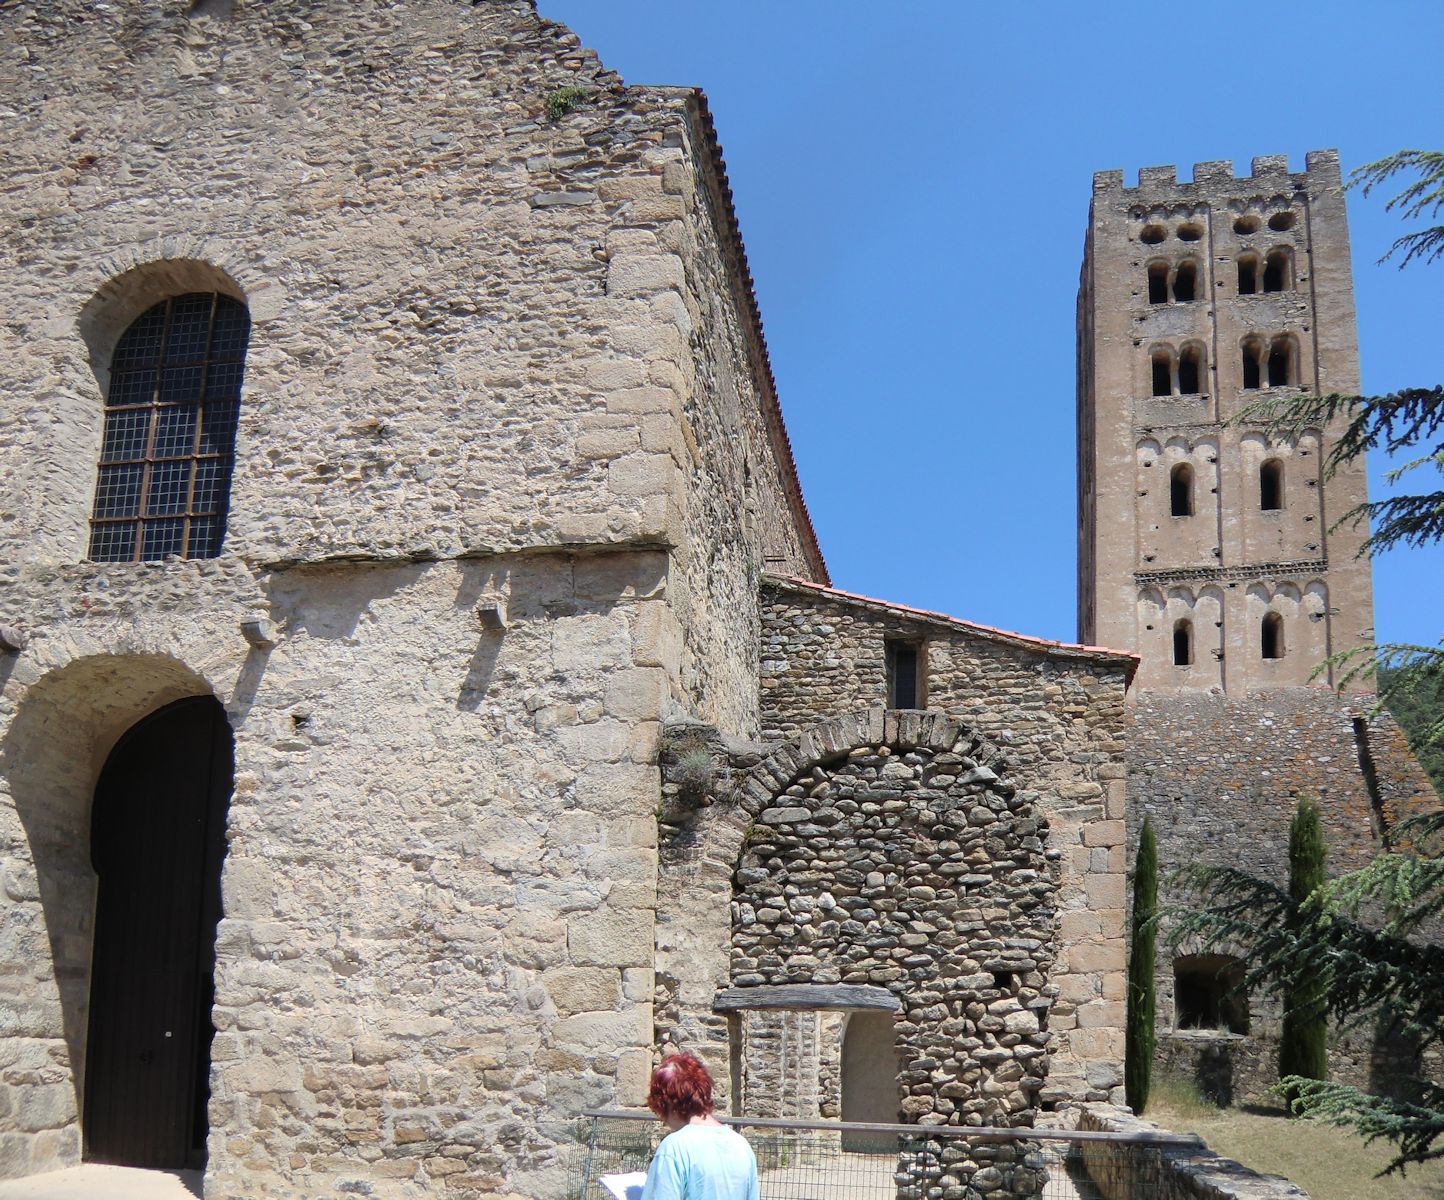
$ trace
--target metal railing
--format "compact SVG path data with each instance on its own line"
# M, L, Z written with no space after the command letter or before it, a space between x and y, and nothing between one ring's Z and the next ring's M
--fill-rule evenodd
M1149 1195L1129 1182L1156 1177L1156 1160L1164 1152L1197 1146L1197 1139L1153 1133L1128 1134L1050 1129L872 1124L754 1118L718 1117L746 1135L758 1160L760 1200L972 1200L979 1196L1012 1200L1144 1200ZM597 1180L602 1175L644 1171L665 1129L650 1113L608 1110L584 1112L576 1154L570 1200L612 1200Z

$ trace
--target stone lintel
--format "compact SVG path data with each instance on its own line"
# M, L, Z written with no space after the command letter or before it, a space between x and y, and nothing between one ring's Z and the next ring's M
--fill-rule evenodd
M815 1010L846 1011L867 1010L896 1012L901 1011L901 1002L892 992L880 986L857 984L792 984L725 988L717 991L713 1004L714 1011L721 1012L748 1010Z

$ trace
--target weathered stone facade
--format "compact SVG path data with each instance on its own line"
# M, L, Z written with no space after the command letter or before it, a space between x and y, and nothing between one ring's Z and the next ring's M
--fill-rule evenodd
M97 910L91 799L117 741L173 700L211 695L223 703L234 745L214 966L203 961L216 1040L198 1060L208 1198L333 1196L554 1197L563 1191L562 1149L582 1108L638 1101L658 1041L701 1050L728 1088L748 1054L743 1019L716 1007L720 990L863 976L897 1003L899 1103L915 1119L1027 1121L1040 1106L1117 1087L1122 983L1123 695L1130 657L1045 643L832 593L797 484L717 144L702 96L688 89L628 87L525 0L302 0L284 5L50 0L4 6L0 120L11 155L0 188L0 270L10 302L0 341L11 379L0 443L0 627L16 632L0 663L0 1178L64 1167L86 1155L85 1099L107 1067L87 1059ZM244 304L251 321L224 544L218 557L106 563L86 560L115 346L155 303L196 292ZM793 1018L748 1016L758 1048L778 1029L813 1048L794 1062L821 1113L846 1106L846 1016L825 1007ZM884 639L900 632L927 644L928 712L884 711ZM717 750L718 780L677 784L664 723Z
M920 647L921 689L928 705L997 747L1012 786L1029 796L1048 829L1045 847L1057 873L1057 956L1049 976L1057 994L1048 1023L1059 1042L1050 1073L1061 1095L1103 1095L1119 1084L1125 889L1124 830L1123 697L1132 662L1128 657L1046 642L793 582L777 581L764 590L762 691L764 733L789 735L850 695L882 698L886 689L886 642L908 640Z
M22 4L5 10L6 233L0 253L12 311L0 342L14 370L1 454L4 624L26 631L25 651L0 661L6 895L1 1175L63 1167L80 1156L94 879L89 860L89 794L109 749L128 727L173 698L218 695L235 733L236 765L215 972L208 1195L315 1195L351 1185L417 1195L553 1194L560 1185L555 1147L585 1104L636 1100L651 1060L658 728L664 716L688 711L755 734L755 579L764 559L822 573L781 430L716 147L700 97L685 89L629 89L526 2L418 3L239 5L227 19L174 3ZM158 298L214 290L246 303L253 322L225 550L218 560L101 564L83 562L110 350L129 322ZM547 116L549 95L580 87L574 111ZM277 631L253 646L240 627L259 618Z
M1040 1107L1084 1097L1108 1098L1120 1084L1123 977L1123 696L1132 661L1128 656L1034 640L793 580L767 579L763 586L762 681L764 737L786 739L751 746L694 724L670 727L666 740L658 918L658 1036L732 1062L730 1089L759 1107L815 1119L848 1112L847 1039L853 1024L828 1014L851 1007L828 987L869 986L897 996L895 1109L871 1119L1029 1123ZM900 638L919 648L926 710L886 709L886 646ZM796 985L819 987L812 1023L790 1025L777 1013L747 1012L742 997ZM802 1087L779 1063L816 1060L816 1086ZM699 793L689 771L699 752L715 768ZM876 708L829 716L868 701ZM725 1012L713 1004L730 987ZM730 941L732 957L713 949Z

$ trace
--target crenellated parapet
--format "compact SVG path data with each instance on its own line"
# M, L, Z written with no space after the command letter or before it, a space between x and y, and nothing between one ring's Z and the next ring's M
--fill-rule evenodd
M1247 181L1256 186L1276 187L1299 186L1316 188L1342 182L1338 150L1326 149L1307 152L1304 172L1291 172L1287 155L1254 156L1247 174L1236 174L1232 160L1213 160L1194 163L1190 180L1179 180L1176 165L1159 165L1139 168L1137 184L1128 187L1123 170L1113 169L1095 172L1093 178L1093 195L1120 193L1141 195L1161 190L1188 192L1192 189L1232 188Z

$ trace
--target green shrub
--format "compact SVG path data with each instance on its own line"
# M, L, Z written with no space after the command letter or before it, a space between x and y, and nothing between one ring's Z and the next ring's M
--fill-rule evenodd
M1125 1073L1125 1094L1128 1105L1137 1113L1142 1113L1148 1102L1155 1048L1156 985L1155 980L1158 865L1155 837L1149 819L1145 817L1140 837L1133 878L1133 902L1130 927L1126 1020Z
M544 103L545 111L549 120L556 121L577 108L588 99L591 93L587 89L576 86L564 86L547 93Z
M1326 1079L1326 990L1323 978L1317 975L1303 978L1283 993L1284 1013L1279 1055L1279 1078L1296 1077L1317 1080ZM1319 810L1313 803L1301 799L1291 822L1289 844L1289 894L1296 906L1302 904L1325 885L1325 842Z

